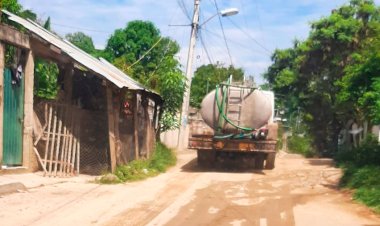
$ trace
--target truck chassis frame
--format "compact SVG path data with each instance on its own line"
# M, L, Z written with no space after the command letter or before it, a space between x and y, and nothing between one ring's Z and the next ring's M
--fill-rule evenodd
M194 136L189 139L189 149L197 149L198 163L201 166L217 166L218 163L226 165L233 164L237 164L241 167L245 168L266 169L273 169L275 165L276 147L277 141L273 140L263 140L241 139L217 139L209 135L197 135L199 136Z

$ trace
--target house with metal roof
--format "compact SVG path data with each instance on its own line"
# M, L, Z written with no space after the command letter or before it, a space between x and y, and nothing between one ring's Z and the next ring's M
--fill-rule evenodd
M11 172L15 169L21 169L31 171L42 169L47 176L64 176L82 173L97 174L108 171L114 171L116 166L140 158L147 158L151 154L154 144L163 101L159 94L146 88L104 59L98 59L81 50L68 41L49 31L33 21L24 19L5 10L1 10L11 23L0 23L0 129L0 172ZM42 60L54 65L57 70L56 95L51 99L42 98L38 96L39 82L44 75L35 67Z

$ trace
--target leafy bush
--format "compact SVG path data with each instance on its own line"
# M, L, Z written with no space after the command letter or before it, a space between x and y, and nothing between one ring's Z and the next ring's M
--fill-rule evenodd
M277 138L276 151L281 150L282 150L283 146L283 144L284 140L283 142L284 127L280 122L278 125Z
M344 169L344 174L340 182L341 186L347 188L354 189L354 199L365 204L370 207L376 212L380 213L380 181L377 176L380 175L380 146L377 140L370 136L362 142L360 147L356 148L346 149L341 150L337 153L335 158L340 165Z
M377 140L371 136L367 138L362 142L360 147L356 148L345 149L338 151L335 158L338 162L342 163L346 163L348 162L354 164L358 166L371 165L380 165L380 146Z
M166 172L167 168L176 164L176 158L175 153L164 145L160 143L156 143L154 153L150 159L146 160L134 160L126 165L122 165L117 167L115 173L116 179L111 177L107 174L101 177L98 182L107 184L114 183L140 180L157 175L161 172ZM113 179L111 180L107 178Z
M158 171L159 172L165 172L168 167L176 164L176 157L172 150L168 149L166 146L161 143L157 143L156 146L155 151L149 164L149 167Z
M296 135L294 135L288 138L288 148L291 152L301 154L306 157L313 157L315 154L315 152L312 146L312 142L310 138L308 137L304 137Z
M34 94L39 97L47 99L55 99L58 93L58 82L57 84L58 79L59 69L56 63L52 63L45 60L39 59L36 60L35 69L35 85Z
M380 166L373 166L375 165L369 166L359 167L353 164L346 164L342 166L344 170L344 175L341 180L341 186L347 188L354 189L354 199L365 204L373 209L380 214L380 181L377 176L380 175Z

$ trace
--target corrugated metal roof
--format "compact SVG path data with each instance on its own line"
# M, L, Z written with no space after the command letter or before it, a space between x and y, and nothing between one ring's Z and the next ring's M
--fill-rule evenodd
M125 87L129 89L136 90L142 90L153 93L158 95L158 94L146 88L131 78L123 72L104 59L101 58L100 60L94 57L80 49L68 41L63 39L49 31L44 28L38 24L30 20L26 20L9 12L5 10L1 11L7 14L9 19L21 25L34 34L58 48L60 49L77 62L83 66L104 77L115 85L120 88Z

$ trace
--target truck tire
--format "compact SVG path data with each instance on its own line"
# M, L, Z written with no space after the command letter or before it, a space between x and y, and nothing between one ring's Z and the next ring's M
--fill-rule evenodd
M211 167L215 165L215 160L216 156L215 151L211 150L205 150L199 149L201 150L197 150L197 158L198 166L205 167Z
M260 170L264 168L265 154L263 153L256 153L255 158L255 169L259 169Z
M266 159L265 169L274 169L275 165L275 161L276 153L274 152L272 153L268 153Z

